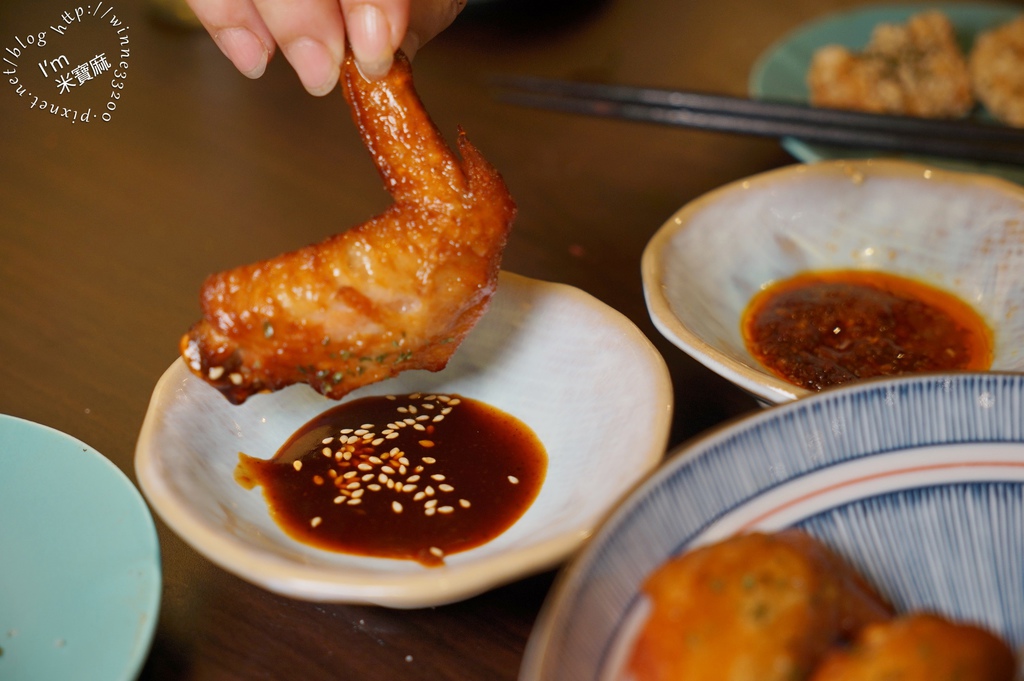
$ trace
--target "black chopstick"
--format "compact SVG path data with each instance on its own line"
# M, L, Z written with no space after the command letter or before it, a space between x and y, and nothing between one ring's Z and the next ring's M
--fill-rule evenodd
M519 105L591 115L767 137L793 137L808 142L891 151L907 152L1024 165L1024 130L970 121L937 120L810 107L802 104L756 100L713 94L512 76L495 79L498 99Z

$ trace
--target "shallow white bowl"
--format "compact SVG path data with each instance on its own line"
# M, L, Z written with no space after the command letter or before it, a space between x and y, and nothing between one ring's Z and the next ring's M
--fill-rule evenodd
M995 334L993 370L1024 370L1024 230L1024 187L986 175L951 172L894 160L834 161L785 167L724 186L685 204L654 236L643 253L642 272L646 301L654 324L669 340L705 365L767 403L781 403L810 393L768 372L746 349L741 332L740 319L751 297L768 284L808 270L841 269L881 270L922 281L957 295L983 316Z
M137 445L135 465L141 488L155 511L183 539L216 564L270 591L308 600L375 604L406 608L436 605L465 598L561 562L590 534L612 505L661 460L667 443L672 407L671 383L663 359L644 335L624 316L578 289L503 273L491 307L442 372L413 371L353 393L347 399L391 393L430 392L459 393L504 410L529 425L544 444L549 458L546 478L534 503L512 527L484 546L448 556L443 567L427 568L415 562L364 557L320 550L292 539L270 518L260 489L246 491L232 478L239 452L270 459L290 435L313 417L336 404L302 385L252 398L240 406L232 406L217 391L192 375L178 359L157 384Z
M1024 413L1024 376L991 372L915 376L858 382L759 412L711 432L683 446L619 506L558 578L531 636L519 677L521 681L622 681L622 664L646 615L641 586L649 574L673 555L741 531L770 531L799 526L835 549L901 612L926 609L989 627L1017 650L1024 644Z

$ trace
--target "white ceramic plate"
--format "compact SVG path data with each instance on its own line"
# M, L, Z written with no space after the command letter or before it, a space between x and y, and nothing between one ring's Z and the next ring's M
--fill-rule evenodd
M253 398L234 407L204 382L195 378L179 359L158 383L137 444L136 467L141 486L156 512L186 541L216 564L272 591L310 600L380 604L395 607L422 607L458 600L557 564L581 544L613 504L662 459L667 442L672 406L671 384L664 361L643 334L625 317L580 290L504 273L490 308L441 373L414 371L352 393L348 399L374 394L425 392L458 393L490 404L526 422L544 443L549 459L547 475L537 499L518 522L494 540L475 549L447 556L445 566L429 569L411 561L379 559L323 551L292 540L270 518L260 490L246 491L232 479L239 452L269 459L296 429L334 404L303 385Z
M151 515L138 491L124 474L93 448L56 430L20 419L0 414L0 652L0 679L7 681L128 681L136 677L148 652L157 621L161 589L159 547Z
M520 676L521 681L606 681L617 678L622 656L643 617L642 582L664 561L697 545L741 531L802 527L840 553L901 611L928 608L955 618L984 623L1016 648L1024 642L1024 431L1024 376L1004 374L955 374L872 381L832 390L749 416L686 445L620 505L576 559L561 573L530 640Z
M882 22L903 23L913 14L928 8L940 9L948 16L966 53L977 34L1010 20L1024 11L1021 6L995 3L970 3L940 2L927 4L874 4L827 16L800 27L769 48L756 62L750 77L749 88L752 97L769 100L807 102L809 98L806 75L815 51L828 44L839 44L854 50L861 50L868 44L874 26ZM796 158L804 162L840 158L866 158L879 156L878 151L850 149L810 143L794 138L785 138L781 144ZM919 160L955 170L980 171L1001 176L1024 184L1024 169L1007 165L933 158ZM978 117L987 117L980 110Z
M978 173L958 173L909 162L881 159L800 164L770 171L723 186L688 203L673 215L650 240L641 259L644 292L653 323L669 340L702 363L768 403L785 402L811 393L772 374L747 351L740 323L751 298L765 286L806 271L852 269L881 271L910 278L950 292L974 308L994 332L993 370L1024 371L1024 316L1019 312L1024 295L1024 250L1021 226L1024 222L1024 190L1019 185Z

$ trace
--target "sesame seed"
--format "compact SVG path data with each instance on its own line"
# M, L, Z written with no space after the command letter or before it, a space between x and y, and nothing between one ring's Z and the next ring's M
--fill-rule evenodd
M438 486L439 490L443 492L450 492L454 490L454 487L448 484L444 483Z
M373 473L365 473L361 478L362 481L367 482L373 480L375 476Z
M424 503L425 508L431 508L437 505L438 501L437 499L431 499L427 501Z
M425 496L425 493L421 491L422 492L418 492L413 496L414 501L418 501L422 500Z
M324 479L322 476L318 475L314 475L313 478L313 482L317 485L321 485L324 483Z
M436 462L436 461L437 460L432 457L423 457L422 459L423 463L430 464L432 464Z
M433 488L433 487L428 485L424 490L427 496L433 496L435 492Z
M394 485L394 490L397 492L401 492L404 486L402 482L396 482Z
M339 433L345 435L352 433L353 429L349 428L346 428L341 430L340 429Z
M368 461L373 464L382 464L382 460L379 457L375 456L370 456L369 458L368 456Z
M415 425L416 423L415 419L411 418L406 418L401 422L407 425Z
M437 547L430 547L429 551L433 555L437 557L443 557L444 553L443 550Z
M452 408L450 407L446 407L441 410L441 415L445 415L449 414L452 410Z
M302 461L300 460L294 460L292 464L294 470L299 471L301 470L302 466Z
M358 505L362 502L360 498L352 498L347 501L347 505Z
M409 405L408 409L408 413L415 414L418 412L417 407L413 405Z
M423 408L432 410L435 409L435 405L427 403L421 405Z
M424 513L427 516L431 516L435 514L436 510L435 508L431 507L429 508L425 508Z
M432 419L432 422L439 422L443 420L444 419L444 415L439 414Z
M384 442L384 438L383 437L379 437L377 438L376 438L371 441L371 445L376 446L378 446Z
M397 399L395 395L386 395L385 398L393 401Z
M403 509L401 503L397 501L393 501L392 504L392 510L396 513L401 513Z
M387 482L389 479L387 475L383 473L381 473L378 477L378 481L383 484Z
M358 481L354 481L345 486L348 489L357 489L361 487L361 483Z
M413 428L418 431L424 431L427 429L422 425L418 423L413 425Z
M321 524L322 520L320 516L311 519L310 523L313 528L314 528Z
M421 440L417 443L423 447L428 448L435 446L434 442L430 440Z
M388 453L391 455L400 455L402 452L400 448L398 447L393 447Z
M406 407L398 407L397 410L400 413L408 413L408 408Z
M363 471L371 471L373 468L373 466L367 463L361 463L357 465L358 470Z
M221 365L217 367L211 367L208 372L209 380L216 380L220 378L223 374L225 370Z
M400 436L399 435L398 433L391 433L387 435L386 434L385 439L394 439Z
M406 484L398 483L396 486L396 492L398 489L398 484L402 484L402 488L401 491L405 492L410 493L416 490L418 486L415 484Z
M321 444L327 445L328 444L332 443L334 439L332 435L331 437L327 437L322 440Z
M329 478L330 476L333 480L334 479L338 477L338 473L337 471L333 469L329 469L328 472Z
M405 456L401 456L398 460L400 464L404 466L408 466L411 462Z
M237 372L233 372L229 375L229 379L232 384L237 386L242 384L243 378L241 374Z
M392 479L388 479L386 485L389 489L394 489L395 485L395 483Z
M454 508L451 506L442 506L438 508L438 512L444 514L448 514L453 512Z
M355 430L353 434L358 436L362 436L366 434L367 434L368 430L364 427L362 427L356 430Z
M357 499L361 497L364 493L364 489L357 489L352 492L351 495L352 498Z
M382 471L390 475L395 473L396 472L394 468L388 465L383 465L381 468Z
M430 415L421 415L416 417L416 421L421 421L419 422L425 421L430 419Z
M375 483L367 485L367 489L371 491L379 491L382 489L380 485L379 485Z
M445 395L439 395L437 398L439 401L447 403L449 402L451 398Z
M335 504L340 504L344 503L345 499L345 496L341 495L334 497L333 502Z
M321 453L326 457L331 457L333 454L332 450L328 447L324 447L323 449L322 447Z
M360 428L369 430L375 427L375 425L371 423L361 424Z
M452 398L448 403L449 405L454 406L455 406L461 403L461 400L457 398Z
M441 481L445 480L445 476L442 474L434 474L430 476L432 480Z
M420 476L415 474L413 475L408 477L406 481L406 482L411 483L412 483L416 482L420 480Z
M510 475L509 474L508 479L511 484L518 484L519 482L518 478L514 476Z
M460 506L464 508L469 508L471 505L469 501L465 499L460 499L459 502Z
M358 475L358 471L349 471L345 473L341 476L345 479L350 479Z
M407 473L407 467L404 465L400 465L398 470L399 474L404 475Z

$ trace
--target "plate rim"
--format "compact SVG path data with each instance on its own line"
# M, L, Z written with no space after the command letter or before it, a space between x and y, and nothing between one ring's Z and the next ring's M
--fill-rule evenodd
M437 606L468 598L519 578L555 567L569 556L589 537L607 514L608 508L590 527L569 529L544 541L516 551L513 555L500 553L463 563L453 563L415 573L383 573L356 575L317 566L299 564L254 550L238 538L213 531L171 492L155 471L156 457L145 445L158 426L159 414L153 409L160 396L182 380L193 377L180 356L166 369L154 388L135 448L135 469L143 494L160 517L187 544L219 567L271 592L311 601L375 605L403 609ZM504 284L535 290L555 291L599 312L614 321L616 328L636 340L635 347L650 361L651 374L657 385L659 409L655 415L655 428L663 434L653 439L639 464L648 473L663 460L669 437L675 397L665 359L642 331L621 312L579 288L566 284L539 280L501 270ZM623 490L621 496L628 494L631 488Z

